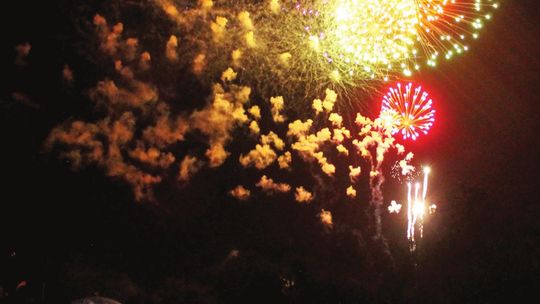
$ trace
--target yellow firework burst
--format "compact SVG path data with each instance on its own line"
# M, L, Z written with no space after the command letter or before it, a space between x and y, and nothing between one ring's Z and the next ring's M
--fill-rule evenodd
M295 0L268 0L255 2L240 0L200 0L198 5L186 6L187 0L155 0L171 18L177 21L183 35L178 45L182 60L193 67L193 71L199 76L213 79L229 66L239 72L239 77L269 95L277 91L283 93L284 89L292 95L290 99L299 100L316 95L328 87L345 94L355 87L368 88L378 81L385 81L410 75L423 66L435 66L438 59L442 57L450 58L469 49L468 42L476 38L486 19L491 19L491 10L499 6L492 0Z
M399 0L395 1L375 0L336 0L325 2L321 7L321 16L322 24L320 32L311 34L310 39L316 42L313 46L332 65L339 74L340 78L376 78L385 77L396 70L401 68L401 64L412 59L412 51L417 40L417 29L418 21L416 4L414 0Z
M335 0L317 2L318 22L322 23L314 27L320 32L311 32L312 47L319 51L334 68L335 72L342 78L353 80L357 78L382 78L386 80L393 76L410 76L414 70L418 70L422 65L435 66L440 56L448 59L469 49L468 42L477 38L485 20L492 19L491 10L498 8L498 3L493 0L400 0L396 1L374 0Z

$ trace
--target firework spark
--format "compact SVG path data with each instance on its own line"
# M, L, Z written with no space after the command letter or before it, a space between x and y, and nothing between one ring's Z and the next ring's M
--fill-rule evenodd
M395 88L390 88L388 92L383 98L380 117L384 122L386 128L391 128L393 134L401 133L403 139L411 139L415 140L422 134L427 134L433 125L435 119L434 117L435 111L432 107L432 100L427 92L423 91L421 86L418 86L413 89L413 84L409 83L403 87L399 82Z
M386 73L396 69L396 64L407 60L412 57L411 51L417 36L416 27L418 23L415 1L407 0L390 1L378 0L340 0L327 3L321 9L324 21L323 32L316 36L311 36L318 40L317 46L328 62L337 67L340 74L351 76L355 74L362 74L372 78L376 77L378 72Z
M496 1L492 0L419 0L417 9L419 23L418 26L418 32L421 50L415 52L420 60L420 64L423 60L429 66L436 66L438 58L442 56L446 59L450 59L455 55L463 53L469 50L468 42L478 38L485 21L492 19L492 10L496 9L500 6Z
M355 87L367 90L378 82L394 80L402 76L408 76L423 66L435 66L440 57L451 58L455 55L469 50L468 42L477 38L484 22L492 17L491 10L499 6L492 0L345 0L251 1L224 0L220 1L201 0L198 5L182 6L179 1L165 0L153 0L179 27L177 40L170 41L171 50L170 55L177 65L190 68L196 76L211 83L216 76L229 67L239 71L238 79L257 88L264 97L287 93L295 96L294 100L311 99L328 87L345 96ZM301 106L296 103L288 103L289 107Z
M402 205L397 203L394 199L392 202L391 200L391 204L388 208L389 212L392 213L399 213L402 207Z
M306 15L311 16L304 27L311 47L327 61L334 81L345 82L357 79L381 79L386 81L399 75L409 76L423 65L434 67L440 57L451 58L455 55L469 51L469 41L478 38L485 21L492 18L492 11L500 6L493 0L399 0L395 1L375 0L336 0L334 1L304 1L296 6Z

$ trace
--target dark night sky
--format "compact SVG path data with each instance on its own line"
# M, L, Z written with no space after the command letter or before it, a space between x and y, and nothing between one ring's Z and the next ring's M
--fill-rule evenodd
M0 287L11 294L3 299L16 303L62 303L97 292L130 303L168 303L174 299L188 303L222 303L251 301L274 303L413 303L479 303L520 302L528 295L538 298L535 292L540 285L540 250L538 217L540 213L540 63L540 4L533 0L505 1L467 54L415 75L414 80L423 83L437 101L438 120L431 134L407 147L421 160L433 167L432 194L438 198L439 211L433 219L418 258L422 262L414 285L410 278L413 271L400 224L386 224L390 243L394 246L397 269L383 285L373 283L374 273L369 256L355 238L362 226L345 225L340 232L326 233L311 220L316 213L298 208L294 202L264 200L238 205L224 194L231 186L230 177L239 173L238 169L208 170L195 177L190 186L183 189L166 184L158 187L162 206L134 203L129 186L106 178L98 168L88 168L73 173L64 162L43 151L43 142L53 126L91 109L85 102L71 98L94 84L101 69L84 60L79 39L85 35L75 28L74 12L83 12L88 20L104 6L100 1L87 1L84 6L61 0L36 4L31 1L18 1L13 9L3 10L2 27L2 83L0 89L2 198L0 206ZM14 46L27 41L33 44L28 67L14 67ZM70 89L62 85L61 70L66 61L72 65L78 83ZM297 280L294 292L282 293L280 279L285 272ZM336 220L350 221L360 210L335 207ZM32 99L31 105L13 101L12 92L24 92ZM226 257L232 249L240 250L240 259L228 263ZM14 291L14 286L24 280L29 284L23 291Z

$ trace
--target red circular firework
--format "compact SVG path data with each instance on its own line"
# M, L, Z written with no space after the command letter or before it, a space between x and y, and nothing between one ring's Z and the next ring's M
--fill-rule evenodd
M427 92L423 91L422 86L415 86L413 89L413 84L409 83L404 86L399 82L396 87L391 87L385 96L383 97L380 117L389 123L392 129L392 134L400 133L404 139L411 139L415 140L422 134L427 134L435 121L434 115L435 111L432 107L432 100Z

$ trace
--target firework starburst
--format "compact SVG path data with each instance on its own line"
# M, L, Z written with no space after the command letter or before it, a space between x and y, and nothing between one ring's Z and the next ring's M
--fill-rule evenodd
M422 134L427 134L433 125L434 121L435 110L432 107L432 99L429 98L429 94L423 90L421 86L417 86L413 89L413 84L409 83L403 87L401 83L398 83L395 88L391 87L388 92L383 98L380 117L385 121L385 128L391 128L393 134L400 133L404 139L411 139L415 140Z

